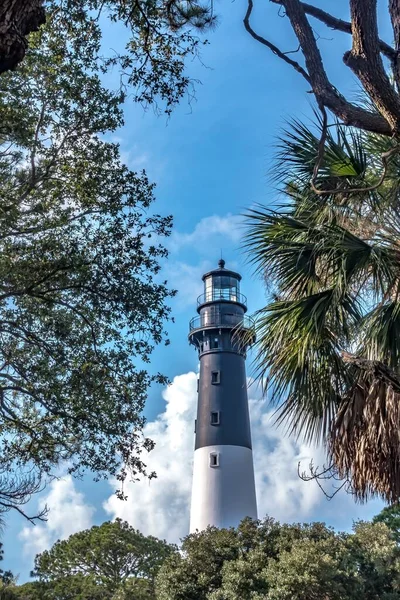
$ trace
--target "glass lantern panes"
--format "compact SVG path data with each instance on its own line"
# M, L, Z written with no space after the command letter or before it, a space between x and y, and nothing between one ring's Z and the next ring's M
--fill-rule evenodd
M205 280L205 302L222 299L224 300L239 301L239 280L231 276L210 275Z

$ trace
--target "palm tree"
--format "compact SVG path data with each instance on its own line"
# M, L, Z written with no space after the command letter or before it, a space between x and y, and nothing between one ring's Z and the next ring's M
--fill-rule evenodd
M276 172L280 193L279 204L274 208L259 206L249 212L245 245L258 272L262 274L273 300L256 315L258 346L256 364L260 377L268 376L277 408L278 420L286 424L290 432L304 435L307 440L325 444L329 463L337 474L350 482L352 491L361 502L375 494L392 503L400 500L400 158L394 141L375 135L357 132L336 124L325 129L320 121L314 129L294 120L280 139ZM320 142L322 129L327 134L322 155ZM318 174L314 168L319 156Z

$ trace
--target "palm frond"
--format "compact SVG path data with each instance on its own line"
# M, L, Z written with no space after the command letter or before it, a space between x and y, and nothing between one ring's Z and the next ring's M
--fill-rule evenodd
M313 173L318 151L322 129L322 124L320 120L315 124L315 133L298 119L289 120L288 127L284 131L278 142L277 160L274 166L274 174L276 181L288 183L288 169L290 169L290 175L294 182L308 186ZM328 181L330 186L334 185L335 179L341 182L345 179L361 178L367 169L367 155L363 147L361 135L353 131L349 142L347 130L339 124L335 124L332 128L328 129L324 155L319 171L318 178L321 182ZM336 139L333 137L336 132Z
M321 122L311 129L298 121L292 121L280 140L275 175L286 196L286 203L278 212L259 206L248 214L248 227L244 245L257 272L272 284L276 299L258 312L256 318L258 349L255 361L257 375L269 378L278 421L283 422L291 433L303 434L307 440L324 440L335 469L348 479L359 501L375 494L393 502L400 499L400 183L400 156L396 155L390 163L385 180L378 190L365 191L382 173L382 154L392 147L394 142L334 124L328 131L324 155L317 179L319 189L331 189L335 192L321 196L315 194L310 185L319 145Z
M268 373L273 389L272 401L278 406L278 421L286 421L289 431L293 433L303 433L308 440L319 439L328 433L332 416L345 383L343 379L344 370L341 357L342 343L360 317L357 305L352 298L346 296L338 298L334 290L327 290L299 300L273 302L258 313L256 323L258 339L258 352L256 358L259 377L265 377Z
M381 362L345 355L345 359L350 365L352 384L341 403L333 423L329 444L329 453L340 476L351 481L352 491L360 502L374 496L380 496L390 503L398 502L400 495L400 380L397 374Z
M257 270L263 273L267 279L271 272L283 295L290 290L292 296L302 295L315 292L318 281L318 277L315 270L316 258L314 251L314 243L319 231L310 229L308 224L290 216L280 215L261 209L248 212L248 232L245 238L244 246L251 254L251 262L256 265Z
M364 341L360 349L361 355L371 360L381 361L390 367L396 369L400 363L400 304L397 300L375 306L368 314L366 314L361 325Z
M311 207L308 212L304 209L300 216L293 216L297 211L297 207L280 214L263 207L249 211L247 215L247 231L244 241L244 248L250 253L250 262L254 264L258 273L262 273L265 279L272 278L284 298L301 298L308 294L313 294L330 287L335 287L338 292L345 294L351 289L357 289L369 279L371 288L377 293L388 285L389 280L393 280L393 271L389 268L391 263L390 252L376 240L368 241L337 223L336 219L321 224L315 219Z

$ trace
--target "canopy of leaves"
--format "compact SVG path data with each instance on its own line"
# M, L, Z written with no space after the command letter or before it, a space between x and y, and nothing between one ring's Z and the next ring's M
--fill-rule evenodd
M142 437L142 412L149 385L154 381L165 383L163 375L149 374L146 369L154 345L167 342L163 325L169 314L167 300L172 294L160 277L160 260L168 255L162 239L170 233L171 218L151 213L153 187L145 173L131 172L121 161L118 145L103 138L122 124L121 96L103 88L98 72L96 35L84 43L57 13L31 41L31 47L21 68L0 78L0 467L5 476L0 505L5 510L26 500L15 496L18 485L10 488L9 473L28 473L23 480L31 494L42 476L50 476L61 461L67 461L69 472L78 474L87 468L98 477L135 477L146 470L140 456L142 449L151 450L152 442Z
M338 534L321 523L281 525L270 518L260 522L244 521L237 529L221 530L210 528L203 532L190 535L183 541L182 554L171 555L161 568L157 581L157 600L322 600L355 600L361 598L368 600L379 599L392 600L400 596L400 573L399 550L385 524L357 523L352 534Z
M394 504L394 505L385 507L380 513L373 518L373 523L384 523L388 528L391 532L393 537L398 545L400 542L400 504Z
M397 153L383 167L380 154L392 150L394 142L384 137L358 133L340 126L330 126L314 189L310 184L319 150L319 132L313 130L295 121L282 138L276 173L283 195L278 210L261 207L251 212L246 243L251 259L266 282L275 299L258 313L257 330L259 343L257 361L260 375L270 377L279 420L285 422L289 430L327 444L329 461L338 474L349 481L352 491L362 500L375 493L394 503L400 498L400 345L399 187L400 163ZM383 168L385 175L382 185L374 185L382 179Z
M166 113L170 113L174 107L188 91L191 81L185 72L185 62L188 57L196 57L202 44L207 42L199 39L198 34L213 25L215 20L211 3L192 0L182 2L178 0L136 0L128 3L122 0L35 0L35 4L26 0L8 2L0 12L0 73L16 66L22 60L27 46L35 47L37 39L34 33L24 39L23 35L38 29L45 19L50 20L56 16L65 25L68 35L75 37L73 45L77 53L89 42L95 45L100 66L104 71L116 67L120 77L121 89L131 88L133 100L141 102L145 106L153 105L158 110L158 101L162 104ZM106 43L99 52L102 33L112 28L114 23L120 39L125 41L125 47L108 50ZM41 52L47 52L44 45Z
M105 600L128 600L133 597L138 600L154 598L154 580L164 560L176 551L175 547L151 536L145 536L119 519L114 522L108 522L73 535L67 540L58 542L48 551L44 552L36 557L33 575L39 580L30 589L49 600L86 599L101 598Z

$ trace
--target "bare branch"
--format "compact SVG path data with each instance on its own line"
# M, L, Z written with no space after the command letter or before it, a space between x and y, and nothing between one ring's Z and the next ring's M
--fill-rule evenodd
M16 511L34 525L38 521L47 521L48 508L46 506L36 514L30 515L24 511L21 507L27 504L35 493L42 492L46 485L40 476L36 477L30 472L25 471L17 475L10 476L8 470L0 469L0 514L12 510Z
M300 471L300 461L298 464L298 476L303 482L315 481L320 489L328 500L332 500L343 488L348 494L353 494L351 483L348 479L343 479L339 477L333 465L327 467L323 466L320 471L318 466L315 467L312 459L309 464L309 475L304 471ZM321 482L327 481L328 480L341 482L339 486L333 486L333 492L328 493Z
M315 18L326 25L330 28L339 31L350 34L352 33L350 22L342 20L319 8L301 1L301 5L305 13ZM396 61L398 57L398 52L383 40L379 40L379 46L380 50L386 57L392 61ZM282 0L271 0L277 4L283 4ZM393 3L398 3L399 0L389 0Z
M8 503L4 502L0 500L0 507L2 507L4 513L10 510L15 510L26 519L34 525L36 524L36 521L47 521L48 509L46 505L40 512L33 516L30 516L16 504Z
M314 35L313 31L309 23L302 3L298 0L269 0L274 3L284 7L293 29L297 37L306 62L306 70L296 62L292 61L269 41L255 33L249 24L249 19L253 6L253 0L249 0L248 7L244 21L245 27L252 37L267 47L302 74L311 85L319 107L326 107L344 123L364 130L388 136L394 135L390 125L381 114L365 109L350 102L338 92L328 79Z
M256 33L252 28L249 21L253 8L253 0L248 0L248 7L243 21L245 28L251 36L259 42L266 46L276 55L283 60L289 64L305 78L308 83L311 83L310 78L308 74L299 63L287 57L287 53L282 52L279 48L261 36Z

